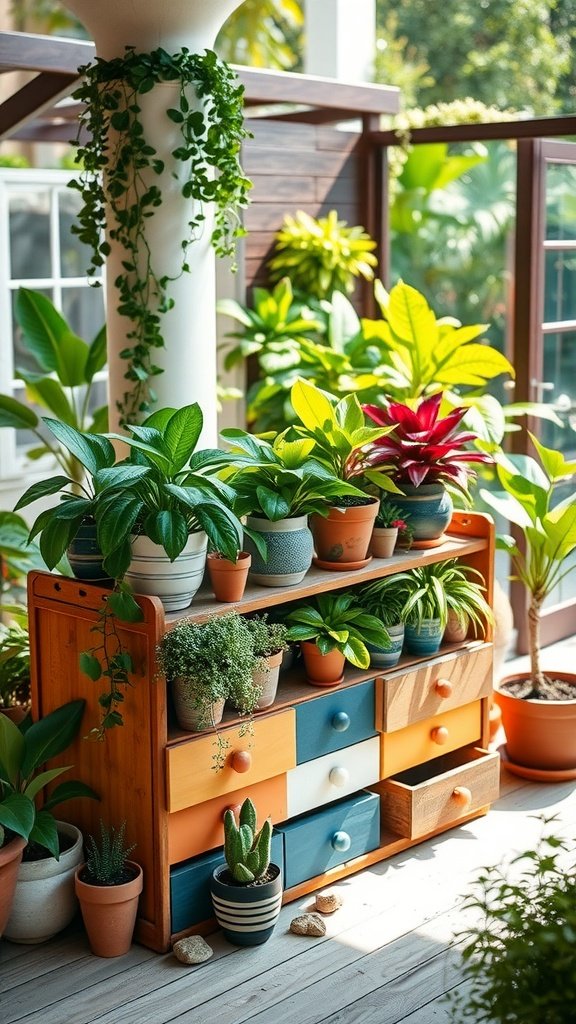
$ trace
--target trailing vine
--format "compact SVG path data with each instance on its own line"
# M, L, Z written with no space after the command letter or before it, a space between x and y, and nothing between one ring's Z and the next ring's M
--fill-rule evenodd
M89 276L94 277L111 251L104 234L107 210L109 214L109 237L126 251L121 270L114 283L119 295L118 312L130 320L129 345L120 354L127 362L127 390L117 405L122 424L138 422L156 401L150 380L162 370L154 362L154 350L164 346L160 316L173 307L169 283L190 270L187 260L189 247L203 233L206 203L214 203L215 219L211 242L218 256L234 255L235 240L244 233L238 212L247 205L251 182L243 174L239 159L242 140L250 135L243 125L243 89L230 68L211 50L195 55L185 48L171 56L161 48L146 54L127 47L124 56L108 60L97 57L92 64L79 68L84 80L73 96L84 105L75 142L78 160L84 169L78 179L68 183L81 193L82 207L74 231L92 252ZM146 223L163 203L160 176L167 170L155 147L145 137L141 117L141 97L162 81L179 83L177 103L165 111L167 120L180 129L181 141L171 154L175 162L174 178L181 180L181 195L189 201L190 213L181 238L182 260L179 273L172 277L160 274L146 239ZM191 88L200 102L200 110L190 98Z

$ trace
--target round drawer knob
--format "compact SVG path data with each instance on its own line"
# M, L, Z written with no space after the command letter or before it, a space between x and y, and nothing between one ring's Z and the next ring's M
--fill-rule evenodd
M333 729L338 732L344 732L350 727L350 717L345 711L338 711L333 715L331 724Z
M442 745L446 744L449 738L449 733L448 729L444 726L437 726L431 730L431 740L438 745Z
M440 678L435 682L434 688L438 696L443 698L447 698L451 696L453 692L453 685L451 681L447 679Z
M459 808L464 809L470 807L472 800L472 793L467 787L459 786L453 790L452 797Z
M232 769L238 773L245 773L251 768L252 762L252 757L249 751L243 750L234 751L231 756L231 763Z
M345 852L349 850L351 846L351 837L346 831L336 831L332 837L331 844L334 850L338 852Z
M224 821L226 813L229 809L231 811L236 819L238 820L241 808L241 803L236 805L231 805L225 808L222 812L222 820Z
M349 771L345 768L337 766L331 769L329 775L329 780L332 785L338 787L343 787L349 782Z

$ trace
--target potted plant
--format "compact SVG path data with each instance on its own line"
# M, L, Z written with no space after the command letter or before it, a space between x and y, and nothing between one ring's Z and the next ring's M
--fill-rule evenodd
M501 455L497 457L497 475L502 490L494 493L484 489L480 492L485 502L514 524L522 540L522 546L510 537L499 538L499 544L511 555L514 577L522 583L526 591L529 638L530 671L505 678L498 683L495 698L501 709L506 741L505 752L510 769L523 776L545 780L576 777L576 674L555 670L544 673L541 661L540 626L543 603L566 574L574 570L566 563L576 546L576 493L570 493L558 502L558 491L576 475L576 461L568 462L560 452L544 447L534 436L529 435L537 456Z
M162 637L158 649L159 667L170 683L178 722L181 728L192 732L216 727L217 743L216 767L223 766L223 755L228 744L217 728L222 718L225 703L228 699L242 715L251 715L255 709L261 694L260 686L254 682L253 671L260 664L254 652L254 640L244 618L234 611L221 616L214 616L203 622L180 621Z
M127 846L125 842L126 821L117 828L106 828L101 819L99 840L90 834L86 841L86 861L75 870L75 889L92 952L97 956L106 957L122 956L130 950L137 913L139 897L143 887L143 874L141 866L128 859L136 844Z
M379 667L394 667L398 662L403 648L405 628L406 606L410 591L408 583L396 574L372 582L359 588L358 597L363 607L380 621L385 628L389 639L388 645L382 646L367 644L370 655L370 664Z
M269 441L236 429L222 431L222 437L232 445L230 456L232 471L226 473L226 478L236 493L234 508L239 516L247 515L247 544L252 555L251 578L258 583L271 586L300 584L311 564L313 552L313 539L308 524L308 515L321 518L329 515L331 501L346 495L362 496L358 489L337 477L330 468L312 456L316 443L311 439L300 438L289 440L286 432ZM264 541L265 546L256 547L257 535Z
M380 504L377 513L370 543L370 553L376 558L390 558L394 552L400 529L404 530L406 526L406 520L410 514L405 513L384 495L380 500Z
M211 586L217 601L224 603L232 603L240 601L244 593L252 560L251 552L239 551L235 559L227 558L222 552L208 550L206 564L208 571Z
M71 921L76 909L73 881L74 872L82 857L82 836L77 827L55 819L51 811L64 801L81 797L98 798L93 790L84 783L74 780L66 780L46 794L46 787L69 770L70 766L43 768L46 761L63 753L78 733L84 712L85 700L75 700L59 707L32 724L19 727L0 714L0 825L25 839L26 844L18 874L11 913L5 929L5 936L13 941L31 943L44 941L62 929ZM42 805L38 807L37 802L44 793Z
M444 642L455 643L465 640L471 628L474 636L485 636L488 625L494 624L494 616L491 608L487 601L481 574L472 567L461 565L455 558L441 563L440 579L448 608L448 616L443 638Z
M252 636L255 656L260 660L261 664L253 669L254 682L261 689L261 694L255 707L260 710L273 704L276 694L283 657L289 646L287 641L288 627L282 621L269 621L267 614L262 615L255 615L245 620L246 624Z
M396 490L386 475L377 470L366 477L363 453L366 446L387 434L390 427L370 428L366 426L361 407L355 395L347 395L339 401L305 380L297 380L291 391L291 401L299 421L287 434L314 441L313 456L325 465L338 480L351 484L369 481L373 486L378 485L387 490ZM367 554L374 522L379 506L377 498L359 488L334 498L326 516L312 515L311 522L317 558L316 564L329 569L357 569L368 562Z
M280 867L270 863L271 853L272 823L268 817L258 831L256 810L251 800L247 797L240 808L238 826L231 808L226 810L224 818L224 852L226 863L214 869L210 885L212 901L216 918L227 939L238 946L262 945L271 935L280 912L282 901L282 879Z
M230 508L234 495L230 488L217 478L216 473L229 459L225 453L216 449L195 450L203 425L203 415L197 402L179 409L159 409L140 426L130 426L130 436L111 434L111 438L125 443L131 451L128 458L96 473L96 481L106 491L99 498L95 511L98 541L104 556L104 567L115 580L127 580L136 592L159 596L168 611L188 607L202 580L208 541L221 553L233 561L242 547L243 527Z
M331 594L320 594L309 603L300 604L287 615L286 620L290 624L287 639L300 642L308 683L319 686L333 686L341 683L346 660L358 668L367 669L370 663L370 656L366 644L371 643L379 647L386 647L389 642L386 629L376 617L366 612L353 593Z
M30 643L25 612L23 625L15 618L8 624L0 622L0 712L10 718L17 724L25 717L30 707Z
M365 469L377 468L388 473L401 493L395 493L394 502L410 520L414 547L431 547L442 543L444 531L450 523L453 506L448 487L456 492L465 502L469 502L468 481L475 476L470 463L492 463L492 458L484 453L469 450L466 446L478 436L470 431L459 431L459 426L468 409L464 406L453 409L446 416L440 417L442 391L421 400L414 409L398 402L388 401L384 406L366 405L362 407L369 419L380 426L388 428L386 434L370 442L363 455Z
M386 583L390 587L402 585L406 587L407 596L404 611L405 633L405 647L409 653L424 656L435 654L439 649L448 619L448 606L442 582L443 567L446 562L418 566L382 580L382 597L387 591Z
M572 857L569 867L562 861L570 847L560 836L546 833L535 847L517 856L504 867L493 865L482 870L465 902L466 909L474 913L473 923L455 936L462 943L463 985L453 989L448 997L450 1018L455 1024L468 1017L486 1024L506 1024L522 1020L522 1024L567 1023L571 1019L576 993L576 976L574 970L574 934L576 930L576 876Z

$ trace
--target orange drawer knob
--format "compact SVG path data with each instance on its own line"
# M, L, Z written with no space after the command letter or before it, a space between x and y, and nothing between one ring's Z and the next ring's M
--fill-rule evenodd
M231 768L238 773L244 773L250 770L252 763L252 757L249 751L241 750L237 751L234 751L231 756Z
M467 787L459 786L454 789L452 796L455 802L460 808L465 809L471 805L472 801L472 793Z
M451 696L453 692L453 685L451 681L447 679L439 678L436 682L434 688L438 696L443 698L447 698Z
M227 811L229 810L233 813L235 818L238 820L241 808L241 803L236 805L230 805L222 810L222 820L224 821L225 816Z
M449 733L448 729L444 726L437 726L432 729L430 735L433 742L439 745L443 745L447 743L449 737Z

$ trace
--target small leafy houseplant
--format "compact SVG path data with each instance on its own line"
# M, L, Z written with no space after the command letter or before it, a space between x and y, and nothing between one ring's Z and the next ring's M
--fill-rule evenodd
M92 834L88 836L85 843L86 849L86 861L84 867L80 872L81 878L92 885L107 886L114 886L122 884L133 876L133 872L128 866L130 853L135 849L135 844L127 845L125 840L126 824L125 820L117 829L113 825L108 829L100 819L99 836L97 840Z
M83 198L76 234L92 251L91 275L96 274L110 252L110 242L103 239L107 211L110 239L124 251L121 269L115 281L120 314L130 320L129 343L120 356L127 361L125 393L118 410L123 423L133 423L150 410L155 399L151 379L161 371L154 361L154 350L164 346L160 316L173 306L170 290L170 276L157 268L152 251L146 246L146 224L162 204L165 161L147 138L143 123L143 97L158 83L175 83L178 88L174 103L165 110L165 127L179 130L180 139L170 155L182 172L179 187L183 198L189 201L189 212L182 225L181 263L176 276L189 270L187 255L190 247L202 232L206 218L206 204L214 204L216 213L212 242L218 255L231 255L235 238L243 233L238 213L246 204L250 183L243 173L239 161L241 143L248 133L243 126L242 89L231 69L210 50L196 55L185 48L172 55L161 48L145 54L127 46L124 55L108 60L97 57L93 63L80 69L83 80L73 96L83 104L76 154L84 170L80 178L69 183ZM191 101L189 89L195 92L198 102Z
M519 855L503 867L494 864L481 872L465 902L466 909L474 913L474 922L455 937L464 943L462 950L464 987L456 987L448 997L450 1019L455 1023L469 1019L482 1024L509 1024L514 1021L530 1024L567 1024L572 1018L576 997L576 975L574 971L574 937L576 933L576 875L573 854L567 866L568 843L548 830L535 847Z
M122 955L130 949L138 906L138 900L143 887L143 874L141 866L128 859L136 844L127 845L125 841L126 821L122 822L118 828L105 826L100 819L99 839L90 834L86 841L86 861L76 869L75 888L92 952L96 955L106 957Z
M368 644L371 665L382 667L394 667L398 662L402 652L405 630L406 606L410 591L407 582L396 574L362 585L358 591L358 601L366 611L377 618L385 628L390 642L384 646Z
M231 809L226 810L224 818L224 848L225 864L215 869L211 882L211 894L216 917L228 940L239 945L254 945L264 943L272 933L281 908L282 896L282 880L280 868L271 862L272 823L270 819L266 819L260 829L257 828L257 815L255 807L250 798L246 798L240 809L238 825ZM251 912L253 923L246 927L247 909Z
M370 548L370 553L376 557L390 557L394 552L400 529L406 531L406 521L410 515L391 502L385 494L381 498L375 521Z

